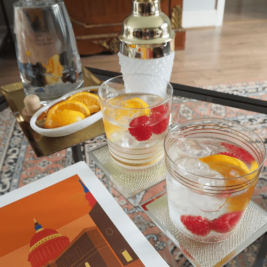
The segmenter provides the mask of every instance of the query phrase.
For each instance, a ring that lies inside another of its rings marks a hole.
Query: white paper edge
[[[17,201],[28,196],[60,182],[77,174],[91,191],[98,202],[114,224],[135,252],[144,265],[150,267],[167,267],[169,266],[156,250],[153,247],[132,221],[125,213],[116,201],[106,189],[101,182],[90,169],[85,162],[79,162],[57,172],[43,178],[30,184],[15,190],[0,197],[0,208]]]

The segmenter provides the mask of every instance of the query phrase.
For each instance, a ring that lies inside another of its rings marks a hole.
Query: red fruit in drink
[[[256,160],[245,150],[244,149],[229,143],[222,142],[221,145],[223,146],[231,153],[232,157],[236,157],[237,158],[245,163],[250,164],[254,161]]]
[[[226,233],[231,231],[232,230],[233,230],[240,220],[242,216],[243,212],[233,212],[231,213],[227,213],[223,215],[218,218],[211,221],[210,224],[211,229],[219,233]]]
[[[168,113],[169,108],[169,104],[168,103],[164,103],[166,104],[163,104],[154,108],[151,109],[152,113],[157,113],[155,112],[162,114],[160,115],[164,115]]]
[[[136,140],[140,141],[144,141],[149,140],[149,139],[152,135],[152,130],[153,130],[151,125],[151,118],[146,116],[142,116],[135,118],[129,123],[130,128],[128,129],[130,134],[135,137]]]
[[[151,122],[153,125],[153,130],[152,130],[154,134],[160,134],[164,132],[167,128],[169,123],[169,117],[166,117],[161,114],[157,112],[153,113],[152,113],[150,117],[151,117]]]
[[[182,223],[183,223],[187,230],[188,230],[193,234],[204,237],[208,235],[210,232],[211,231],[210,224],[209,220],[201,216],[183,215],[180,218]]]

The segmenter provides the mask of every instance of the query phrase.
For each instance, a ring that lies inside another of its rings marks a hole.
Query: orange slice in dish
[[[87,106],[80,102],[76,101],[63,101],[56,104],[49,110],[44,127],[47,128],[54,128],[64,126],[58,121],[63,120],[65,123],[65,120],[69,120],[66,118],[69,114],[71,116],[70,121],[76,122],[72,118],[75,117],[74,113],[65,112],[58,116],[54,116],[56,115],[63,112],[65,110],[71,111],[75,111],[80,113],[83,114],[84,118],[90,116],[90,111]],[[62,123],[66,126],[67,124]]]
[[[100,111],[99,98],[97,95],[87,92],[81,92],[76,94],[75,94],[71,96],[68,100],[71,101],[78,101],[86,105],[89,109],[91,114]]]
[[[53,106],[49,111],[47,115],[47,117],[49,117],[53,114],[56,114],[61,112],[66,109],[68,110],[72,110],[80,112],[86,116],[84,117],[88,117],[90,115],[90,111],[86,105],[80,102],[76,101],[63,101]]]
[[[76,122],[81,120],[85,118],[85,115],[79,111],[69,110],[66,109],[59,113],[53,114],[52,114],[49,119],[46,120],[44,127],[48,129],[60,127],[68,125]]]

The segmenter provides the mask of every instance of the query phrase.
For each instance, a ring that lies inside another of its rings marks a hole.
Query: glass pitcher
[[[70,20],[63,0],[20,0],[14,4],[14,30],[16,38],[16,48],[18,65],[24,89],[25,95],[33,94],[38,96],[43,104],[60,97],[65,94],[71,91],[82,87],[83,83],[82,70],[79,53],[78,52],[75,38]]]

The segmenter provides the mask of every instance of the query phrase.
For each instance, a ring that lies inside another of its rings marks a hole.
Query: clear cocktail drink
[[[168,130],[171,107],[172,88],[170,84],[158,77],[142,75],[132,75],[137,76],[135,80],[140,81],[139,86],[133,85],[129,90],[124,84],[122,77],[117,77],[106,82],[99,88],[99,94],[101,102],[104,126],[108,142],[109,150],[112,158],[120,165],[126,168],[145,168],[157,163],[164,157],[164,153],[163,142]],[[142,88],[141,79],[154,81]],[[153,88],[148,88],[150,86]]]
[[[166,137],[165,143],[167,174],[167,183],[168,201],[170,217],[173,223],[179,230],[192,239],[204,242],[219,242],[229,237],[235,230],[241,221],[247,206],[253,194],[265,156],[265,148],[263,143],[259,136],[248,129],[235,123],[222,120],[212,119],[208,120],[196,120],[182,124],[174,128]]]

